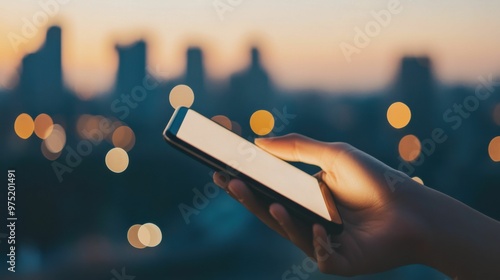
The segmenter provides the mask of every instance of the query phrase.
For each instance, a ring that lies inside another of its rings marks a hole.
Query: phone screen
[[[333,221],[318,182],[316,178],[280,159],[270,154],[248,141],[193,110],[189,109],[178,129],[176,136],[180,140],[225,164],[235,170],[249,177],[285,197],[315,213],[328,221]]]

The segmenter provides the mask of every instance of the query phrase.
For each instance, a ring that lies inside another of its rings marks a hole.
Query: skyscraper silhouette
[[[60,27],[54,26],[48,29],[45,42],[36,52],[28,54],[22,61],[20,78],[17,90],[24,106],[27,111],[34,114],[45,112],[51,114],[64,112],[71,98],[68,94],[63,94],[64,89],[62,67],[62,55],[61,51],[62,43],[62,32]]]
[[[190,47],[187,51],[186,72],[185,77],[186,81],[185,83],[192,88],[196,95],[200,96],[205,94],[205,74],[204,67],[203,54],[201,49],[197,47]]]
[[[428,57],[424,56],[422,57],[404,57],[401,61],[399,73],[396,83],[395,93],[392,97],[394,101],[400,101],[409,106],[412,112],[412,118],[408,127],[415,135],[427,137],[434,125],[433,121],[435,112],[435,86],[432,68],[432,60]]]
[[[116,50],[118,54],[118,58],[119,60],[116,81],[115,94],[119,95],[124,94],[130,94],[134,87],[142,85],[146,75],[147,55],[147,45],[145,41],[142,40],[126,46],[116,46]]]
[[[233,76],[231,80],[231,86],[234,88],[239,90],[237,94],[246,96],[243,98],[257,101],[270,98],[271,90],[270,81],[267,72],[264,68],[261,63],[260,51],[255,47],[253,47],[250,52],[250,65],[244,71]]]
[[[250,52],[250,63],[248,67],[241,72],[233,75],[230,80],[230,96],[228,99],[230,106],[245,110],[246,115],[258,109],[271,109],[269,107],[273,102],[273,98],[270,80],[266,70],[264,68],[261,63],[259,50],[255,47],[253,47]]]

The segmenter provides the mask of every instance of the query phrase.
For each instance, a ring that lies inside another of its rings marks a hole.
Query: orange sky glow
[[[114,48],[116,43],[126,44],[142,38],[148,42],[150,66],[162,68],[171,78],[183,73],[186,47],[197,44],[203,48],[208,77],[223,81],[231,74],[243,68],[248,61],[248,50],[254,43],[262,49],[263,62],[279,87],[287,89],[314,88],[327,91],[361,91],[377,89],[389,84],[393,78],[400,58],[404,55],[429,55],[433,58],[437,77],[445,83],[457,82],[474,83],[479,75],[500,74],[500,2],[496,1],[411,1],[407,0],[339,1],[316,0],[312,1],[241,1],[240,5],[226,6],[224,13],[214,7],[212,0],[187,1],[129,1],[125,4],[121,1],[44,0],[40,1],[23,0],[3,4],[0,16],[0,88],[12,86],[20,61],[24,55],[37,49],[44,39],[44,32],[49,24],[60,24],[63,28],[63,66],[67,85],[83,95],[90,96],[107,90],[112,86],[117,64]],[[34,15],[41,12],[47,13],[47,20],[32,37],[17,46],[12,45],[10,33],[21,35],[26,20],[33,22]],[[364,30],[376,22],[380,29],[374,29],[366,46],[357,46],[354,40],[358,30]],[[342,43],[355,47],[358,51],[347,58],[341,47]],[[384,22],[377,20],[374,14],[387,16]],[[397,12],[389,10],[391,5],[398,7]],[[49,3],[53,5],[48,8],[39,3]]]

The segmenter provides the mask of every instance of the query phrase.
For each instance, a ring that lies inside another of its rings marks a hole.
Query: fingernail
[[[238,190],[234,188],[229,185],[228,188],[228,193],[231,195],[241,203],[243,202],[243,201],[242,197],[240,193],[238,193]]]
[[[283,225],[282,222],[281,222],[273,211],[269,211],[272,217],[282,226]]]
[[[227,179],[225,175],[219,173],[218,176],[219,179],[222,183],[226,183],[227,181]]]

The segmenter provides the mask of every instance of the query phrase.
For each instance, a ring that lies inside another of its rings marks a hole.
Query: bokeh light
[[[236,134],[241,136],[242,134],[242,128],[240,124],[238,122],[232,121],[232,131]]]
[[[109,119],[107,120],[111,121],[111,126],[113,130],[106,136],[106,141],[107,139],[110,143],[114,143],[112,141],[112,137],[115,130],[120,127],[123,126],[127,126],[127,125],[120,121],[116,120]],[[135,144],[135,132],[134,134],[134,146]],[[131,150],[133,148],[132,146]]]
[[[253,132],[258,135],[263,136],[269,133],[273,130],[275,122],[274,119],[273,115],[269,112],[265,110],[259,110],[252,114],[252,115],[250,119],[250,126]]]
[[[159,227],[152,223],[147,223],[143,225],[136,224],[130,227],[127,233],[127,237],[128,241],[134,248],[143,249],[146,247],[156,247],[161,243],[162,239],[162,233]]]
[[[392,126],[397,129],[399,129],[403,128],[408,125],[411,119],[411,112],[409,107],[405,104],[401,102],[396,102],[392,104],[391,104],[387,111],[387,119],[391,126]]]
[[[139,230],[141,227],[141,225],[137,224],[130,227],[127,233],[127,238],[129,243],[135,248],[142,249],[146,247],[139,239],[138,234]]]
[[[29,115],[25,113],[21,113],[16,119],[14,124],[14,128],[15,132],[18,136],[19,137],[23,139],[27,139],[33,134],[34,128],[34,124],[33,120],[30,115]]]
[[[162,239],[162,235],[161,231],[157,225],[150,223],[146,223],[139,228],[138,234],[138,238],[140,242],[146,246],[151,247],[155,247],[160,244],[160,243]]]
[[[61,154],[61,151],[60,151],[56,153],[51,152],[47,147],[45,141],[42,141],[41,146],[41,151],[43,156],[47,159],[53,161],[57,159],[58,159]]]
[[[194,102],[194,93],[192,89],[188,86],[186,85],[176,85],[171,91],[169,96],[169,100],[171,105],[174,109],[176,109],[181,106],[187,107],[189,108]]]
[[[58,124],[54,124],[53,127],[51,134],[44,140],[46,148],[52,153],[56,154],[60,152],[64,147],[66,143],[66,134],[64,128],[60,125]]]
[[[497,136],[490,141],[488,148],[488,152],[491,159],[495,162],[500,162],[500,136]]]
[[[150,243],[151,239],[151,235],[148,228],[143,225],[139,228],[138,233],[138,238],[140,242],[146,246]]]
[[[112,121],[102,116],[98,115],[89,115],[85,114],[78,117],[76,128],[77,132],[80,138],[94,141],[99,143],[103,140],[100,138],[109,138],[108,131],[111,135],[112,129],[110,128],[112,125]],[[107,120],[108,125],[102,124],[100,122]],[[103,137],[95,137],[97,134],[101,134]]]
[[[126,126],[120,126],[113,132],[112,137],[112,142],[115,147],[123,148],[125,151],[129,151],[134,147],[135,143],[135,135],[133,131],[130,127]]]
[[[106,154],[105,161],[107,167],[113,172],[117,173],[121,173],[127,169],[129,162],[129,158],[127,153],[124,149],[120,148],[113,148]]]
[[[90,115],[84,114],[80,116],[79,115],[76,126],[76,131],[81,138],[85,139],[86,137],[83,132],[87,127],[87,124],[91,117]]]
[[[399,145],[399,152],[400,156],[403,160],[408,161],[408,162],[413,161],[420,155],[421,151],[421,143],[418,138],[414,135],[406,135],[400,140]]]
[[[52,133],[53,127],[53,121],[52,119],[49,115],[45,114],[40,114],[35,118],[34,125],[34,130],[36,135],[41,139],[45,139]]]
[[[211,118],[214,122],[215,122],[229,130],[232,130],[232,124],[231,120],[227,117],[222,115],[218,115]]]
[[[500,126],[500,103],[499,103],[494,107],[493,114],[493,119],[496,125]]]
[[[424,184],[423,180],[419,177],[416,176],[412,178],[413,180],[421,184],[421,185],[425,185]]]

